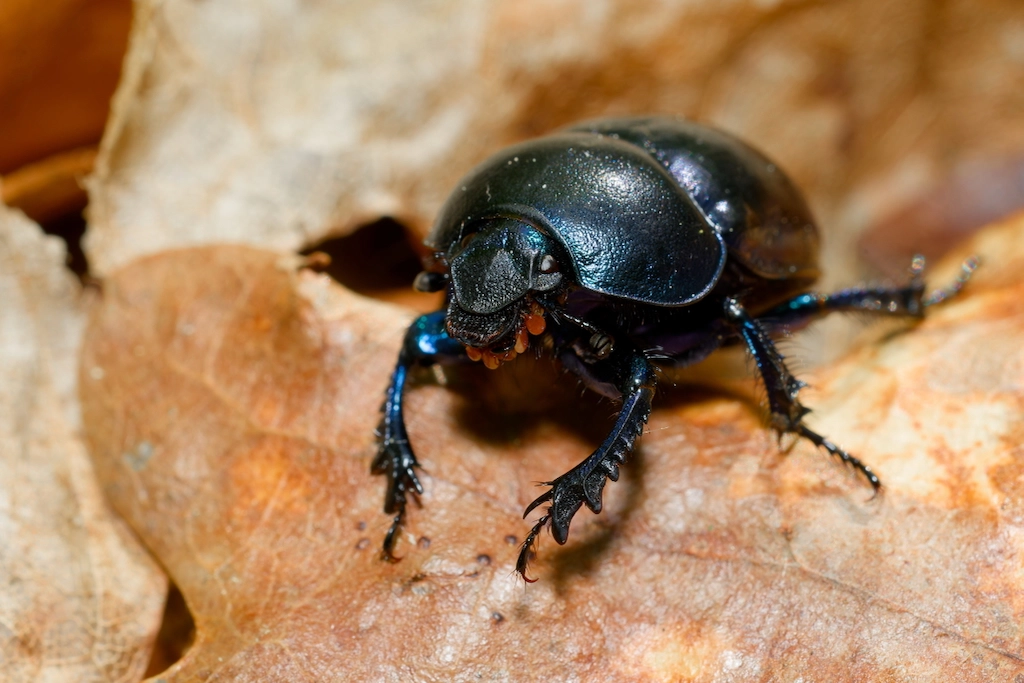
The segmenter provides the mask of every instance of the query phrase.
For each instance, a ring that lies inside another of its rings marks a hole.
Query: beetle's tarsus
[[[395,564],[403,558],[394,555],[394,547],[397,541],[398,535],[404,523],[405,508],[403,503],[399,512],[395,515],[389,528],[384,538],[381,555],[384,560]]]
[[[405,519],[406,509],[409,497],[423,494],[423,487],[415,471],[419,466],[407,442],[388,438],[383,436],[378,454],[371,466],[371,472],[375,474],[385,474],[389,480],[384,505],[384,511],[395,515],[383,541],[382,554],[388,561],[394,562],[399,559],[394,554],[394,548]]]
[[[981,263],[977,256],[971,256],[964,260],[961,265],[961,271],[952,283],[946,287],[936,290],[923,299],[923,306],[927,307],[940,304],[958,294],[970,279]]]
[[[880,479],[871,468],[860,460],[821,435],[800,424],[796,431],[800,436],[809,440],[816,446],[825,450],[832,456],[838,459],[861,474],[873,488],[876,496],[882,487]]]
[[[523,579],[526,583],[534,583],[537,579],[531,578],[527,575],[529,564],[535,556],[534,546],[537,538],[544,527],[550,521],[550,514],[544,514],[532,528],[521,547],[516,564],[516,571]]]
[[[379,451],[371,466],[371,473],[387,475],[388,486],[385,498],[384,511],[390,513],[403,510],[409,494],[423,494],[423,488],[416,471],[420,466],[406,439],[392,436],[393,427],[382,422]]]

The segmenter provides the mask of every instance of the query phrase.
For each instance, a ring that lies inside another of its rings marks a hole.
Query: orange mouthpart
[[[530,309],[517,329],[513,348],[503,352],[497,353],[488,348],[466,347],[466,355],[473,361],[481,361],[489,369],[496,369],[503,362],[511,361],[529,348],[529,335],[539,336],[546,330],[546,322],[543,309],[538,303],[532,301]]]

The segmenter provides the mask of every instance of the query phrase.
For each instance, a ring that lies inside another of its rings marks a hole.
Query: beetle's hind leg
[[[942,303],[960,292],[978,266],[978,260],[974,257],[966,259],[961,266],[961,271],[951,284],[926,295],[923,275],[925,260],[923,256],[914,256],[909,269],[911,279],[906,285],[891,287],[870,286],[845,289],[831,294],[807,293],[796,296],[770,311],[759,315],[759,319],[776,326],[798,326],[833,312],[863,312],[881,315],[922,318],[927,307]]]
[[[773,428],[781,434],[786,432],[798,434],[860,472],[876,491],[882,486],[879,478],[868,466],[829,440],[806,427],[801,418],[810,411],[799,403],[797,396],[804,384],[795,378],[786,367],[783,359],[765,329],[784,329],[802,325],[816,318],[838,311],[858,312],[915,318],[922,318],[927,307],[943,303],[961,291],[979,265],[978,259],[974,257],[965,260],[958,275],[951,284],[926,295],[923,277],[925,258],[915,255],[910,266],[910,280],[906,285],[894,287],[856,287],[829,294],[808,293],[799,295],[754,319],[747,312],[736,299],[726,299],[724,315],[744,341],[756,362],[766,386]]]
[[[876,492],[881,488],[881,482],[877,475],[864,463],[824,437],[806,427],[801,420],[810,411],[798,401],[798,392],[806,385],[793,376],[786,366],[783,358],[761,323],[752,317],[736,299],[726,299],[724,308],[726,318],[742,338],[755,361],[765,384],[771,416],[771,426],[779,433],[794,433],[808,440],[856,470],[868,481]]]

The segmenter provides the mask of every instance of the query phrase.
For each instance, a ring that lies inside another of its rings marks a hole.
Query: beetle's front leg
[[[408,439],[403,414],[403,398],[409,372],[415,366],[429,366],[465,358],[464,346],[449,337],[445,329],[445,310],[418,317],[407,330],[382,408],[382,418],[377,432],[379,440],[378,452],[371,466],[372,473],[387,475],[388,483],[384,504],[384,512],[395,515],[383,543],[383,555],[390,560],[395,560],[393,553],[398,533],[404,521],[407,501],[411,495],[422,494],[423,489],[415,470],[420,468]]]
[[[619,466],[631,451],[649,416],[656,383],[654,370],[645,357],[637,352],[623,352],[615,351],[610,357],[591,366],[591,375],[601,381],[600,375],[604,375],[616,385],[622,397],[622,405],[611,433],[596,451],[571,470],[554,480],[544,484],[551,488],[526,507],[524,517],[541,504],[550,503],[525,540],[517,561],[516,570],[527,582],[533,582],[526,575],[527,566],[533,554],[533,546],[537,537],[544,527],[550,524],[552,536],[561,545],[567,540],[571,520],[584,503],[595,514],[601,512],[603,488],[607,480],[618,481]]]
[[[810,411],[798,401],[798,392],[806,385],[794,377],[785,365],[783,356],[779,353],[764,327],[758,320],[754,319],[736,299],[728,298],[724,305],[725,317],[743,339],[755,361],[765,384],[771,416],[771,426],[779,433],[794,433],[806,438],[861,473],[876,491],[881,487],[880,479],[867,465],[824,437],[806,427],[801,420]]]

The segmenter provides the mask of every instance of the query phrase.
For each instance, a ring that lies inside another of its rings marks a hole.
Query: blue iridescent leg
[[[378,428],[379,448],[371,467],[372,473],[387,475],[388,485],[384,505],[384,512],[395,515],[383,543],[383,555],[394,562],[393,552],[399,531],[404,521],[406,505],[410,496],[423,493],[423,489],[415,470],[420,468],[408,439],[403,414],[403,398],[409,371],[416,366],[431,366],[465,359],[464,347],[448,336],[445,327],[445,310],[418,317],[407,330],[382,408],[382,418]]]
[[[769,311],[757,317],[765,323],[783,326],[805,323],[833,312],[862,312],[916,318],[923,317],[925,308],[923,283],[915,280],[906,286],[890,288],[875,287],[853,288],[829,294],[811,292],[798,295]]]
[[[962,265],[961,272],[953,283],[926,296],[922,275],[924,267],[924,257],[915,257],[910,268],[911,278],[907,285],[900,287],[862,287],[846,289],[832,294],[808,293],[799,295],[771,310],[758,316],[758,319],[770,325],[777,324],[782,325],[805,322],[832,312],[844,311],[849,312],[858,311],[885,315],[918,318],[923,317],[926,307],[942,303],[959,292],[967,282],[978,265],[977,258],[968,258]]]

